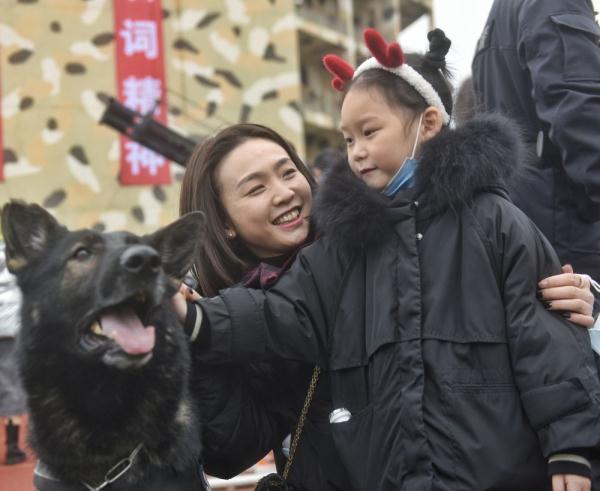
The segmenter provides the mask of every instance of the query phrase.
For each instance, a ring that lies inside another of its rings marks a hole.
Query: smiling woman
[[[221,289],[241,281],[250,270],[266,259],[271,263],[278,263],[278,257],[287,256],[306,242],[310,234],[309,220],[312,203],[312,189],[315,184],[310,172],[287,141],[274,131],[264,126],[253,124],[238,124],[224,129],[198,147],[188,163],[181,190],[180,209],[181,215],[196,210],[203,210],[207,218],[207,232],[194,265],[194,273],[202,295],[214,295]]]
[[[261,139],[250,139],[233,149],[218,166],[216,170],[216,179],[229,220],[225,228],[227,236],[238,237],[257,258],[264,259],[289,253],[291,248],[296,248],[306,241],[309,231],[309,218],[311,207],[311,190],[308,180],[298,169],[284,148],[271,140]]]
[[[201,209],[207,217],[207,228],[197,255],[193,272],[201,294],[208,296],[237,283],[254,288],[269,287],[291,263],[297,251],[312,240],[310,219],[314,181],[309,171],[286,140],[269,128],[254,124],[239,124],[224,129],[198,147],[188,163],[182,186],[180,206],[181,214]],[[306,398],[314,366],[290,361],[248,364],[229,367],[194,358],[193,370],[195,377],[194,393],[199,396],[202,419],[203,460],[208,473],[216,477],[229,478],[251,466],[273,448],[279,472],[284,470],[291,441],[289,436],[298,423],[298,416]],[[313,396],[287,479],[290,489],[332,491],[351,489],[334,447],[328,421],[331,404],[328,374],[321,374]],[[190,324],[190,310],[185,325]]]

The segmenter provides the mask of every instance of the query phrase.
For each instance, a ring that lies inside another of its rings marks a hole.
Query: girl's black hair
[[[428,52],[424,54],[409,53],[405,55],[405,62],[413,68],[431,84],[438,94],[448,114],[451,115],[453,107],[452,88],[449,82],[450,74],[447,68],[445,58],[450,46],[451,42],[440,28],[428,32],[429,48]],[[351,82],[346,89],[357,88],[365,89],[374,88],[379,89],[388,103],[399,108],[407,109],[411,112],[413,122],[429,105],[425,100],[413,87],[400,77],[385,70],[377,69],[372,69],[364,72]]]

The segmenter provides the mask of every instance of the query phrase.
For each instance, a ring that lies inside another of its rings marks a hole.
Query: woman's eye
[[[296,169],[289,169],[284,172],[283,177],[287,179],[294,177],[296,175],[297,171]]]
[[[72,256],[75,260],[80,261],[85,261],[89,259],[92,255],[92,254],[89,249],[88,249],[84,247],[80,247],[74,252]]]
[[[364,131],[364,135],[367,136],[369,136],[373,134],[376,130],[377,129],[365,129]]]
[[[248,195],[254,196],[259,194],[264,190],[264,186],[260,185],[261,186],[256,186],[250,189],[247,194]]]

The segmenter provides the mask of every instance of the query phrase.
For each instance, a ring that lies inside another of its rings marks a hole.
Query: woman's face
[[[353,173],[362,179],[369,187],[380,190],[384,188],[398,170],[406,158],[411,156],[419,125],[413,125],[405,113],[389,105],[382,94],[374,90],[356,88],[349,91],[345,96],[341,111],[341,129],[347,145],[348,161]]]
[[[226,231],[235,233],[258,258],[267,258],[289,253],[306,241],[309,231],[309,218],[311,213],[312,197],[310,186],[307,180],[298,170],[284,149],[270,140],[256,138],[245,141],[229,153],[219,164],[216,171],[216,177],[220,192],[221,200],[230,221],[226,227]]]

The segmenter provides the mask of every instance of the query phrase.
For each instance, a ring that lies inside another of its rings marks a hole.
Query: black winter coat
[[[331,425],[336,446],[356,490],[547,490],[546,463],[548,456],[569,449],[597,449],[600,444],[600,388],[587,332],[572,326],[536,299],[537,280],[559,271],[559,263],[550,245],[528,218],[511,203],[501,185],[514,172],[519,141],[511,126],[500,118],[469,122],[461,130],[445,130],[423,146],[417,170],[415,196],[399,195],[391,202],[342,169],[331,174],[320,192],[315,213],[324,237],[300,252],[295,263],[268,292],[234,288],[201,303],[209,324],[204,326],[195,348],[206,356],[248,361],[272,357],[318,362],[331,371],[333,407],[349,410],[350,420]]]
[[[522,174],[510,187],[511,199],[532,219],[554,246],[561,261],[573,264],[576,271],[600,278],[600,30],[595,18],[590,0],[496,0],[492,7],[473,62],[473,86],[480,106],[485,110],[499,112],[511,116],[522,126],[531,147],[531,165],[523,169]]]
[[[202,363],[196,357],[195,364],[194,390],[196,399],[200,401],[202,421],[203,461],[207,473],[220,478],[231,478],[253,465],[269,451],[273,449],[278,471],[282,473],[287,460],[282,451],[282,443],[285,437],[295,431],[301,409],[304,403],[313,369],[310,364],[286,360],[279,360],[241,365],[231,365]],[[328,372],[321,372],[287,480],[289,488],[293,491],[346,491],[349,487],[347,475],[344,471],[334,446],[328,416],[332,409],[331,393]],[[287,269],[293,257],[281,268],[263,263],[253,270],[253,275],[243,284],[252,288],[267,287],[275,282],[283,270]]]

